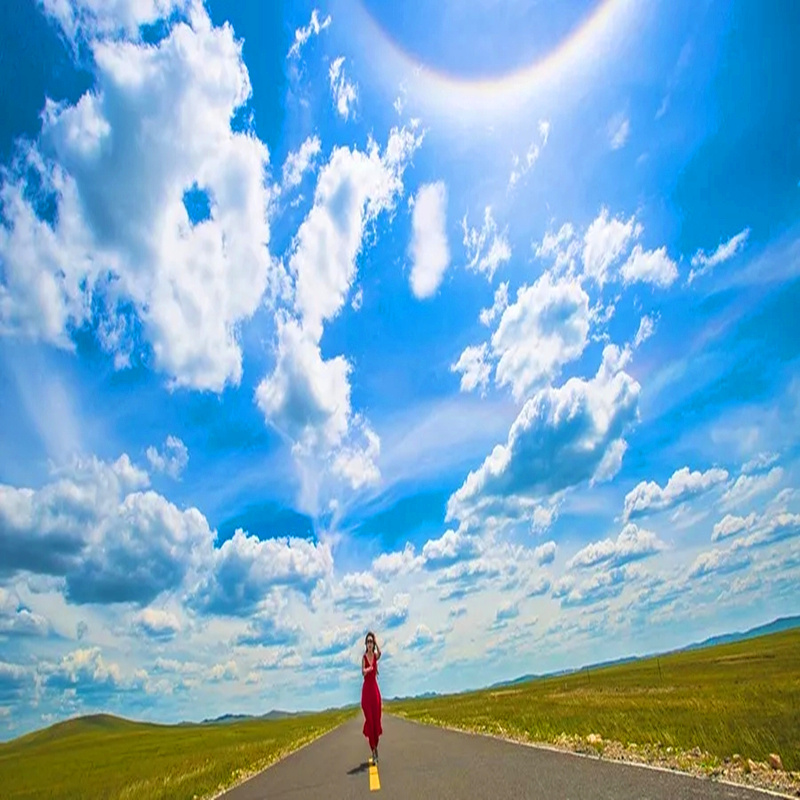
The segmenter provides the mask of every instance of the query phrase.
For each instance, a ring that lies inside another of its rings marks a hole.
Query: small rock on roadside
[[[602,737],[598,734],[592,733],[587,738],[587,742],[590,744],[601,744],[603,741]]]
[[[779,755],[774,753],[770,753],[768,757],[769,763],[772,768],[776,770],[783,770],[783,765],[781,759]]]

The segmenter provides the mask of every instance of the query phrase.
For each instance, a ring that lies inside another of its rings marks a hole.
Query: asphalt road
[[[356,717],[222,796],[227,800],[298,800],[309,798],[340,800],[373,797],[388,800],[463,800],[648,800],[766,800],[769,794],[672,773],[512,744],[494,739],[448,731],[383,714],[384,733],[379,748],[379,765],[369,766],[369,747],[361,732],[362,718]]]

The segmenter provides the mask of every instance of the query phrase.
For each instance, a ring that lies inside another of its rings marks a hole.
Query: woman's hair
[[[375,636],[372,631],[368,631],[368,632],[365,638],[365,656],[367,649],[367,642],[371,637],[373,641],[373,646],[375,643]],[[378,673],[378,666],[376,660],[374,665],[376,676]]]

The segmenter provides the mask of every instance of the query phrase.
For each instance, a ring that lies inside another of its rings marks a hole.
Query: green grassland
[[[352,709],[276,720],[250,720],[221,724],[161,725],[133,722],[106,715],[86,717],[68,721],[0,745],[0,796],[5,800],[102,800],[161,800],[207,798],[339,725],[356,712]]]
[[[657,745],[688,751],[696,747],[721,760],[738,753],[745,758],[765,760],[771,752],[779,754],[786,770],[800,770],[800,628],[743,641],[655,657],[644,660],[457,695],[385,703],[385,711],[417,721],[482,732],[502,734],[529,741],[554,743],[561,735],[586,737],[593,733],[625,745]]]

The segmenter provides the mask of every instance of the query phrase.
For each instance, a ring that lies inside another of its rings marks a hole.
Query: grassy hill
[[[461,694],[385,703],[386,710],[418,721],[477,731],[500,733],[526,741],[556,742],[564,736],[587,737],[593,733],[612,741],[687,750],[697,747],[721,760],[737,754],[756,760],[766,760],[771,752],[779,754],[787,770],[800,770],[800,633],[800,627],[789,630],[702,648],[693,648],[664,655]]]
[[[0,796],[5,800],[89,800],[124,797],[128,800],[162,800],[209,797],[340,724],[356,712],[351,709],[268,720],[253,719],[222,724],[196,724],[164,725],[135,722],[108,715],[93,715],[66,721],[0,745]]]

